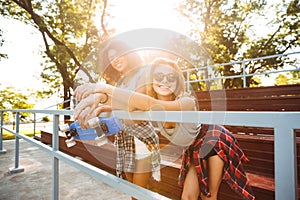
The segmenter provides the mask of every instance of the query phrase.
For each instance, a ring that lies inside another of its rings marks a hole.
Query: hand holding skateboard
[[[78,121],[73,122],[70,126],[68,124],[64,124],[59,126],[59,130],[65,133],[67,138],[66,143],[68,147],[73,147],[76,143],[75,139],[80,140],[95,140],[97,145],[101,146],[107,143],[108,141],[107,136],[113,135],[122,132],[122,125],[119,120],[115,117],[103,118],[99,117],[101,118],[94,118],[88,121],[89,125],[92,128],[85,129],[81,129],[80,125],[79,125]]]

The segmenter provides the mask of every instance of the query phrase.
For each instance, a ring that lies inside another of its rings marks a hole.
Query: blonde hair
[[[147,90],[147,94],[152,97],[157,98],[157,95],[153,88],[153,82],[154,70],[158,67],[162,65],[170,66],[176,73],[177,71],[177,86],[174,92],[173,93],[173,100],[174,100],[178,97],[184,94],[185,90],[185,80],[182,72],[180,68],[175,61],[171,60],[171,59],[159,57],[159,58],[154,59],[150,64],[151,69],[150,70],[150,84]]]

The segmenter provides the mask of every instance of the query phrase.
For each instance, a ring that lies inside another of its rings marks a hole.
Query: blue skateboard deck
[[[77,120],[69,126],[65,124],[59,127],[60,130],[65,133],[67,138],[66,142],[68,147],[70,147],[76,144],[75,139],[80,140],[96,140],[97,145],[101,146],[102,145],[108,142],[106,136],[110,136],[121,132],[122,130],[122,125],[117,117],[110,117],[108,118],[95,118],[89,121],[89,125],[93,128],[83,129],[82,129],[79,124]]]

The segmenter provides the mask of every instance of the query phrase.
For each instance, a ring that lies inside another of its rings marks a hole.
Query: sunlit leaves
[[[186,0],[180,7],[182,14],[192,21],[194,25],[191,34],[211,55],[214,62],[219,64],[249,58],[254,58],[283,53],[300,45],[300,23],[300,7],[299,0],[295,0],[274,2],[269,2],[265,0],[254,1],[238,0],[233,1],[223,0]],[[253,62],[246,63],[246,71],[251,74],[273,69],[278,69],[291,62],[285,58],[279,59],[272,59],[260,60]],[[222,75],[237,75],[242,73],[242,70],[233,70],[234,66],[228,66],[217,70]],[[232,80],[227,80],[223,83],[225,88],[233,87],[242,87],[242,82],[239,78]],[[261,82],[256,79],[251,77],[247,77],[247,86],[258,84]],[[265,26],[260,28],[257,23],[262,23],[257,19],[264,19]],[[266,26],[270,27],[268,31],[264,34],[256,34],[263,33],[261,29],[266,29]],[[272,10],[274,14],[270,16]]]
[[[39,30],[43,37],[45,46],[43,57],[45,60],[41,64],[44,68],[41,76],[46,83],[54,90],[61,91],[64,98],[68,99],[70,94],[68,91],[73,85],[76,72],[85,58],[89,53],[93,47],[97,45],[101,37],[99,27],[96,26],[95,20],[98,15],[98,21],[100,21],[99,14],[97,12],[103,5],[103,1],[97,0],[55,0],[51,1],[37,0],[9,0],[8,3],[2,2],[1,1],[2,7],[0,8],[2,15],[6,15],[18,20],[31,24]]]
[[[14,87],[8,87],[0,91],[0,109],[32,109],[34,105],[33,104],[29,102],[29,99],[30,95],[19,92],[21,91],[16,91]],[[25,118],[26,117],[30,115],[29,113],[21,113],[21,116]],[[8,116],[7,114],[8,113],[4,113],[4,117],[6,121]]]

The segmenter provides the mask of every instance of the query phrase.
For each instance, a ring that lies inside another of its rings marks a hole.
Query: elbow
[[[196,101],[194,99],[190,98],[185,98],[184,100],[180,102],[181,111],[182,110],[192,111],[196,110],[197,106],[196,108]]]

